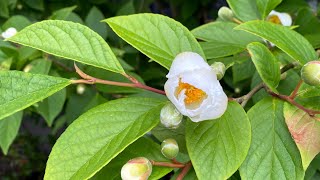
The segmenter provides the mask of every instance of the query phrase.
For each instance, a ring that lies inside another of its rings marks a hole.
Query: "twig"
[[[174,168],[183,168],[187,165],[183,164],[179,163],[179,164],[167,162],[158,162],[151,160],[150,159],[151,164],[155,166],[169,167]]]
[[[127,78],[130,77],[130,79],[132,82],[133,83],[128,83],[112,81],[105,80],[93,77],[85,73],[76,66],[76,64],[74,64],[75,69],[79,76],[83,78],[84,79],[72,80],[70,81],[74,84],[82,83],[87,84],[94,84],[96,83],[110,85],[126,87],[131,87],[143,89],[154,92],[159,94],[166,95],[164,91],[150,87],[139,82],[135,79],[134,78],[127,75],[125,75]]]
[[[250,99],[251,99],[254,94],[258,92],[258,91],[264,87],[264,83],[261,83],[255,87],[247,94],[238,98],[235,98],[234,100],[241,104],[242,107],[244,107],[247,103],[249,100]]]
[[[265,87],[267,92],[271,95],[278,98],[288,102],[289,103],[304,111],[308,114],[309,114],[309,116],[313,117],[317,114],[320,114],[320,111],[310,109],[306,108],[302,105],[298,103],[292,99],[291,100],[290,96],[286,96],[286,95],[279,94],[272,92],[269,88]]]
[[[232,21],[238,24],[242,24],[243,22],[236,18],[232,18]]]
[[[180,173],[177,178],[177,180],[183,180],[183,179],[190,169],[191,169],[192,165],[191,161],[190,161],[184,166],[186,167],[183,167],[182,171]]]
[[[297,93],[303,82],[304,81],[300,80],[294,90],[289,97],[290,99],[294,99],[297,95]]]

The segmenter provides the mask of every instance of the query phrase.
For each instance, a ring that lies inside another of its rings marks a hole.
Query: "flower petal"
[[[169,78],[171,78],[180,74],[190,71],[192,71],[200,69],[211,69],[210,67],[200,55],[196,53],[192,52],[184,52],[177,55],[172,64],[169,72],[166,77]]]

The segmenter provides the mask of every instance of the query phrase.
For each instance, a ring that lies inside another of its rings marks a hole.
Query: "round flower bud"
[[[220,80],[222,79],[225,73],[226,69],[225,65],[223,63],[219,62],[214,62],[211,66],[211,67],[216,74],[217,75],[217,79]]]
[[[34,67],[30,64],[29,64],[25,66],[23,70],[25,72],[30,72],[30,70]]]
[[[17,30],[13,27],[11,27],[5,30],[5,31],[1,33],[1,36],[6,39],[11,37],[15,35],[17,32]]]
[[[147,158],[143,157],[138,157],[128,161],[122,168],[121,171],[121,176],[122,180],[147,180],[150,175],[152,171],[152,165],[150,161]]]
[[[171,139],[167,139],[163,141],[161,145],[161,151],[164,156],[169,159],[173,159],[174,158],[178,155],[179,151],[179,147],[176,141],[177,140]]]
[[[232,10],[229,8],[224,6],[220,8],[218,12],[218,17],[219,17],[223,20],[228,21],[232,20],[234,17]]]
[[[76,88],[77,94],[82,95],[85,91],[86,88],[84,84],[79,84],[79,86],[78,84]]]
[[[176,108],[172,103],[168,103],[161,109],[160,116],[161,123],[167,128],[171,129],[175,129],[178,128],[183,118],[183,116]]]
[[[320,86],[320,61],[311,61],[304,65],[301,70],[301,77],[304,82],[309,85],[314,86]]]

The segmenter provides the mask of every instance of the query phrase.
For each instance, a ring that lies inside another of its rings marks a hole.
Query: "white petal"
[[[222,116],[226,110],[227,109],[228,99],[226,95],[223,91],[219,83],[219,87],[217,88],[212,92],[209,105],[207,105],[205,109],[204,107],[203,110],[198,116],[190,117],[191,120],[195,122],[199,122],[199,121],[216,119]]]
[[[292,20],[291,16],[287,13],[283,13],[272,10],[269,14],[268,17],[271,16],[276,15],[274,16],[278,16],[279,20],[280,20],[282,25],[285,26],[291,26],[292,24]]]
[[[200,55],[196,53],[192,52],[184,52],[179,54],[178,54],[173,61],[169,72],[166,77],[169,78],[173,77],[188,71],[192,71],[200,69],[211,69],[210,67]]]
[[[291,26],[292,24],[292,20],[291,16],[287,13],[280,13],[278,16],[283,26]]]
[[[17,33],[17,30],[15,28],[11,27],[9,28],[1,34],[2,37],[6,39],[7,38],[9,38],[13,36]]]
[[[179,96],[180,101],[176,98],[175,93],[177,86],[178,88],[179,83],[179,79],[178,77],[175,77],[168,79],[165,84],[164,87],[166,94],[166,95],[168,98],[175,106],[179,111],[181,114],[186,115],[186,110],[184,102],[183,103],[184,97],[181,96],[185,96],[184,93],[180,93],[180,98]]]

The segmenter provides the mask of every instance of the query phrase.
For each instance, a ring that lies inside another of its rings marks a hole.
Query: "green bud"
[[[34,67],[30,64],[29,64],[25,66],[23,70],[25,72],[30,72],[30,70]]]
[[[77,94],[81,95],[85,92],[86,86],[83,84],[78,84],[76,88]]]
[[[177,140],[171,139],[167,139],[163,141],[161,145],[161,151],[164,156],[169,159],[173,159],[174,158],[178,155],[179,151],[179,147],[176,141]]]
[[[226,69],[225,65],[223,63],[219,62],[214,62],[211,66],[211,67],[216,74],[217,75],[217,79],[220,80],[222,79],[225,73]]]
[[[219,16],[222,20],[227,21],[231,21],[234,17],[232,10],[229,8],[224,6],[220,8],[218,12],[218,18]]]
[[[152,171],[152,165],[150,161],[147,158],[143,157],[138,157],[128,161],[122,168],[121,171],[121,176],[122,180],[147,180],[150,175]]]
[[[182,120],[183,116],[176,108],[172,103],[168,103],[161,109],[160,116],[161,123],[166,127],[171,129],[175,129],[178,128]]]
[[[301,70],[301,77],[304,82],[309,85],[314,86],[320,86],[320,61],[311,61],[304,65]]]

